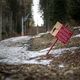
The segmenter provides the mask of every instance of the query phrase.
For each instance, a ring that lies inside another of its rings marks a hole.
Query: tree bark
[[[2,38],[2,0],[0,0],[0,41]]]

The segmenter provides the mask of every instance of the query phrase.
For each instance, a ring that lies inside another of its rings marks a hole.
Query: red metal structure
[[[71,37],[73,33],[73,32],[69,30],[66,26],[58,22],[57,22],[53,29],[52,29],[50,33],[55,37],[58,38],[56,40],[51,46],[48,52],[46,53],[49,54],[49,53],[52,49],[55,44],[56,44],[58,40],[65,44],[68,42]]]

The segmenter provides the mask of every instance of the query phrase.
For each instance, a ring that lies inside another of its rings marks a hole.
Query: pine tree
[[[48,0],[44,1],[46,0],[41,0],[40,5],[41,3],[41,9],[43,9],[44,13],[44,20],[47,21],[48,19],[48,22],[46,23],[55,24],[57,20],[58,21],[65,23],[63,22],[66,22],[67,18],[67,10],[66,9],[67,5],[66,0]]]
[[[68,13],[70,17],[76,21],[79,21],[80,23],[80,0],[68,0]]]
[[[57,21],[59,21],[63,23],[66,22],[67,15],[66,6],[67,8],[66,1],[67,0],[54,0],[53,5],[53,14],[52,12],[53,16],[54,17],[51,17],[54,23]]]
[[[18,25],[18,14],[20,7],[18,1],[19,0],[5,0],[7,1],[7,5],[8,5],[12,13],[12,17],[14,25],[13,28],[14,30],[12,31],[16,32],[19,31],[17,29]],[[21,27],[18,28],[19,29]]]
[[[2,0],[0,0],[0,41],[2,38]]]

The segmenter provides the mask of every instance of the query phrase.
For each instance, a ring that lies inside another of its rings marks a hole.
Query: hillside
[[[70,40],[68,44],[64,45],[59,41],[57,43],[51,51],[49,55],[46,55],[46,54],[50,47],[49,46],[54,42],[55,38],[50,35],[49,32],[43,33],[41,33],[35,36],[29,36],[15,37],[1,41],[0,44],[0,80],[43,80],[62,80],[80,80],[80,53],[79,55],[80,51],[80,27],[74,27],[74,33]]]

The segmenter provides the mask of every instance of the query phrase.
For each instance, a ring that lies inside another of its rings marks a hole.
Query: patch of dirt
[[[45,34],[40,37],[37,37],[33,38],[29,41],[30,45],[31,46],[27,49],[35,51],[44,49],[50,46],[52,42],[52,40],[56,40],[55,39],[51,34]]]
[[[64,64],[66,67],[66,65],[70,67],[73,67],[80,66],[80,48],[77,49],[72,51],[67,51],[57,57],[54,57],[52,62],[50,63],[52,64],[56,66],[60,64]],[[55,65],[55,64],[56,64],[57,65]]]
[[[49,33],[48,34],[44,34],[40,37],[36,37],[31,39],[32,40],[29,40],[28,44],[30,44],[29,48],[27,49],[31,51],[36,51],[44,49],[50,47],[52,43],[53,44],[55,42],[56,38],[54,37]],[[56,44],[55,45],[55,49],[60,48],[65,48],[66,47],[67,48],[72,47],[76,47],[74,46],[79,47],[80,45],[80,37],[76,37],[78,38],[71,38],[67,44],[65,44],[65,45],[58,40]]]

